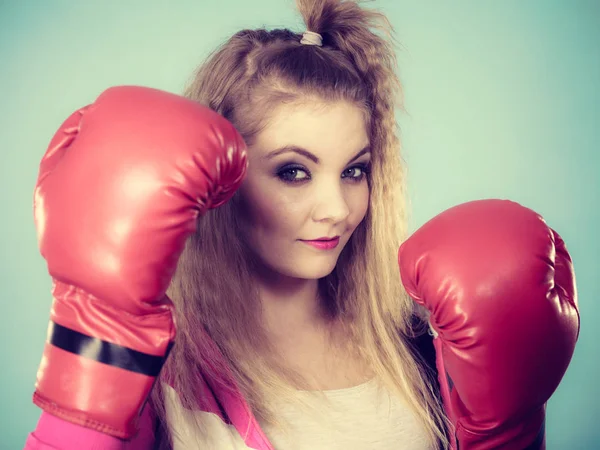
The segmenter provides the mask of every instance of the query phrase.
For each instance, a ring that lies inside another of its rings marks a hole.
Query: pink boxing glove
[[[33,401],[44,410],[65,420],[120,438],[129,438],[135,434],[138,417],[176,335],[171,303],[166,292],[187,238],[195,230],[197,218],[209,208],[218,206],[230,198],[242,181],[247,165],[245,144],[233,126],[218,114],[188,99],[154,89],[139,87],[113,87],[101,94],[94,103],[72,114],[58,130],[42,160],[35,190],[34,208],[39,247],[53,281],[53,300],[48,336],[38,374]]]
[[[430,323],[437,336],[434,340],[439,378],[445,409],[454,427],[452,446],[461,450],[545,448],[545,405],[558,386],[570,362],[578,336],[580,325],[574,272],[571,259],[561,238],[538,214],[513,202],[501,200],[480,200],[453,207],[430,220],[417,231],[400,247],[398,258],[402,282],[411,297],[430,312]]]

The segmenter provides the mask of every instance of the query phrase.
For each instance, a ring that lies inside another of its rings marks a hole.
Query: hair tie
[[[301,40],[300,43],[306,45],[315,45],[321,47],[322,45],[322,36],[318,33],[310,31],[309,32],[308,30],[304,32]]]

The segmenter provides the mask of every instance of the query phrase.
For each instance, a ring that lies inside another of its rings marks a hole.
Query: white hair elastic
[[[300,42],[305,45],[315,45],[321,47],[322,45],[322,36],[318,33],[306,30],[303,34],[302,38]]]

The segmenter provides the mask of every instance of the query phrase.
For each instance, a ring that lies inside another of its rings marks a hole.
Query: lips
[[[304,240],[301,241],[318,249],[324,250],[328,250],[333,249],[339,244],[339,236],[331,238],[324,237],[313,240]]]

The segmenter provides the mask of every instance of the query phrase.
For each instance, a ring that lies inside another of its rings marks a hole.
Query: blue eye
[[[277,176],[283,181],[287,183],[296,183],[305,181],[310,179],[310,174],[307,169],[301,166],[295,165],[288,165],[283,167],[277,171]]]
[[[342,178],[347,178],[354,182],[358,182],[363,180],[368,173],[370,168],[368,163],[363,164],[359,164],[351,167],[345,170],[342,175]]]

